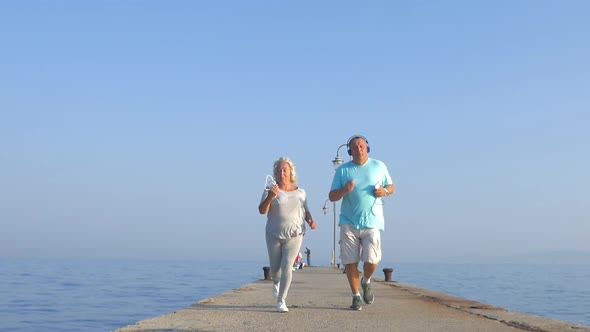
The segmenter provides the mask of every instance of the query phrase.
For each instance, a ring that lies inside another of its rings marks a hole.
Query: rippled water
[[[134,260],[130,261],[118,260],[0,260],[0,331],[111,331],[147,318],[163,315],[188,306],[201,299],[207,298],[262,278],[264,262],[217,262]],[[544,265],[411,264],[384,264],[380,266],[394,268],[394,280],[448,293],[469,299],[502,307],[510,310],[524,312],[590,326],[590,266],[564,265],[560,266]]]
[[[222,263],[209,263],[186,261],[122,261],[32,260],[5,260],[0,262],[0,331],[110,331],[146,318],[162,315],[190,305],[200,299],[206,298],[253,281],[263,277],[262,265],[226,262]]]

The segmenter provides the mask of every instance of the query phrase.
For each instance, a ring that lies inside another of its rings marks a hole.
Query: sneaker
[[[274,298],[278,298],[279,295],[279,291],[280,283],[276,283],[276,285],[273,281],[272,294]]]
[[[374,295],[371,289],[371,283],[362,284],[361,282],[361,286],[363,291],[363,299],[366,304],[372,304],[374,301]]]
[[[361,298],[362,297],[354,295],[353,298],[352,305],[349,307],[353,310],[362,310],[362,305]]]
[[[278,312],[283,313],[285,313],[289,311],[287,306],[284,301],[279,301],[277,305]]]

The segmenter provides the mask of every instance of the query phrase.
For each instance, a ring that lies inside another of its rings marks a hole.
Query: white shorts
[[[380,232],[378,229],[357,229],[353,226],[349,224],[340,225],[340,255],[341,261],[344,265],[357,263],[361,261],[373,264],[378,264],[382,259]]]

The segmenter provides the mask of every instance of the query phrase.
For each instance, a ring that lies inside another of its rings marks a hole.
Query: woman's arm
[[[307,200],[307,196],[304,201],[303,205],[305,212],[305,220],[312,230],[317,228],[317,223],[314,221],[308,206]]]
[[[271,203],[273,199],[277,196],[279,192],[278,185],[275,185],[273,188],[267,191],[267,195],[262,201],[259,205],[258,209],[260,214],[267,214],[270,208]]]
[[[308,224],[312,230],[317,228],[317,223],[314,221],[312,216],[310,212],[308,211],[306,211],[305,219]]]

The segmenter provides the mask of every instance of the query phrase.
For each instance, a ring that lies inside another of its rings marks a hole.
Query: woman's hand
[[[270,197],[272,193],[272,197],[270,198],[274,198],[278,196],[279,194],[279,188],[278,184],[275,184],[275,186],[273,186],[273,188],[269,190],[269,195]]]

